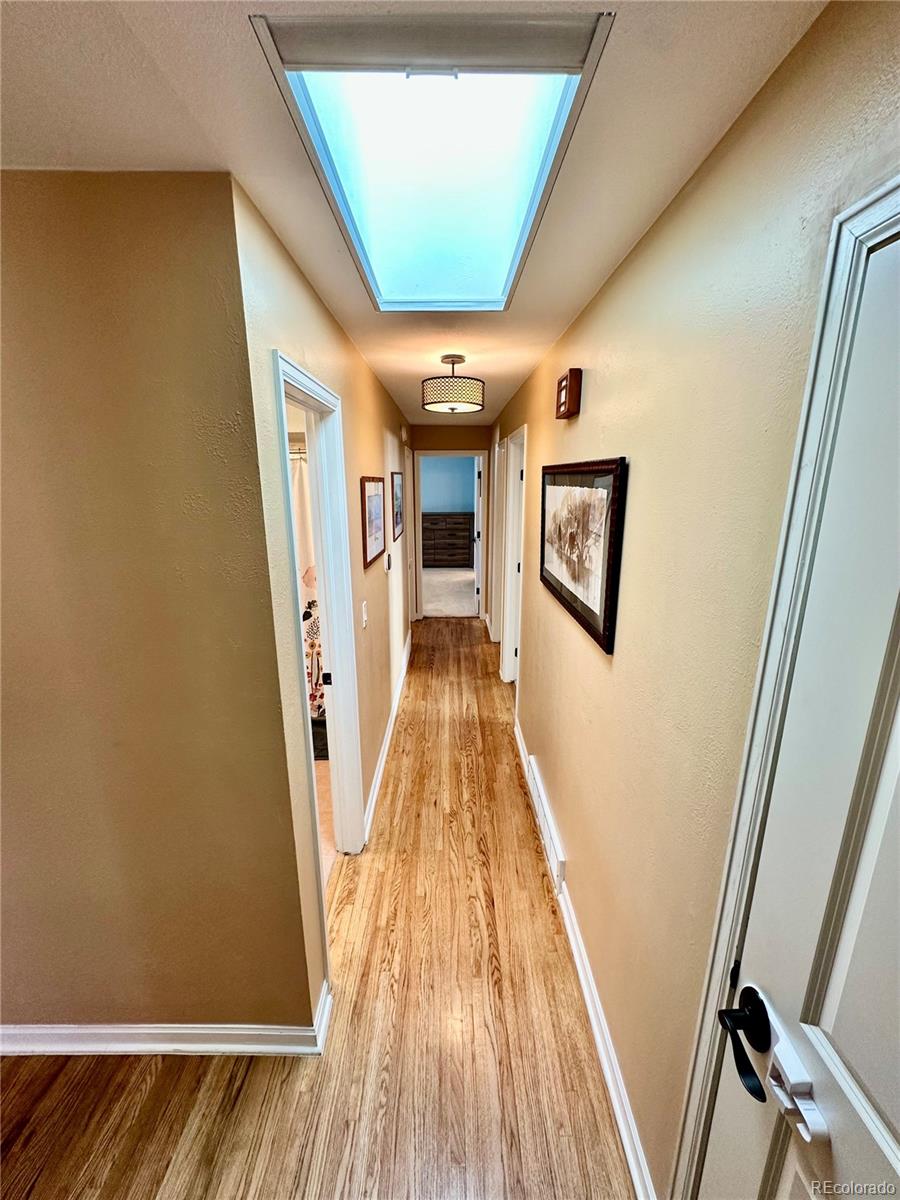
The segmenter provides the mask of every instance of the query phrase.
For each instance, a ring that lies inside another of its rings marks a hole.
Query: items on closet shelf
[[[317,759],[328,758],[325,725],[326,708],[323,678],[323,660],[315,559],[311,526],[308,466],[304,455],[291,453],[291,486],[297,536],[297,555],[307,680],[308,701],[313,727],[314,754]]]

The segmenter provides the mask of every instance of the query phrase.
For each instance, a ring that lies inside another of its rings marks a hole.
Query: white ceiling
[[[440,370],[439,355],[453,350],[467,354],[466,371],[485,377],[488,395],[484,413],[462,422],[490,423],[540,359],[672,199],[823,7],[825,3],[758,0],[618,0],[613,29],[511,307],[500,313],[378,313],[371,305],[249,23],[250,16],[334,11],[336,5],[236,0],[147,0],[141,3],[113,0],[8,0],[2,4],[2,160],[5,167],[111,170],[225,170],[233,173],[273,226],[297,262],[411,421],[446,423],[421,411],[419,380]],[[390,12],[413,7],[412,0],[361,0],[336,7]],[[460,0],[455,4],[428,4],[431,12],[475,7],[478,0]],[[563,0],[543,0],[545,7],[556,8]]]

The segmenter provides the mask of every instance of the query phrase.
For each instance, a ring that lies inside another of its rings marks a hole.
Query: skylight
[[[304,71],[288,71],[290,86],[375,302],[381,310],[499,310],[505,307],[540,204],[580,79],[576,73],[510,73],[408,74],[396,71]]]

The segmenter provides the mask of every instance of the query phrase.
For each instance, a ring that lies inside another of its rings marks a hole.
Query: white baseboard
[[[517,715],[514,720],[514,735],[522,767],[527,781],[528,769],[528,753]]]
[[[333,1008],[334,993],[327,978],[322,981],[319,999],[314,1017],[314,1030],[316,1042],[316,1053],[320,1055],[324,1053],[328,1035]]]
[[[325,1048],[333,1001],[333,994],[326,980],[323,984],[312,1026],[162,1024],[80,1025],[7,1025],[0,1027],[0,1052],[4,1055],[95,1055],[106,1054],[281,1055],[321,1055]]]
[[[365,813],[365,842],[369,839],[382,779],[408,667],[412,645],[412,634],[410,630],[404,649],[401,667],[393,694],[391,708],[367,801]]]
[[[608,1026],[567,886],[564,884],[558,898],[561,912],[572,950],[608,1092],[635,1190],[637,1200],[655,1200],[654,1185],[643,1150],[636,1122],[632,1111]]]
[[[566,859],[558,829],[535,757],[528,754],[517,718],[514,724],[514,731],[527,785],[551,876],[558,895],[565,881]]]
[[[643,1150],[638,1130],[586,950],[565,879],[565,858],[558,888],[558,902],[572,951],[598,1054],[637,1199],[642,1200],[655,1200],[654,1185]],[[518,719],[514,723],[514,735],[552,876],[555,858],[562,853],[556,823],[534,758],[529,756]]]

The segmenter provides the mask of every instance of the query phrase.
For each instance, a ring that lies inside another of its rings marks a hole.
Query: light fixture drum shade
[[[452,374],[426,378],[422,380],[422,409],[434,412],[461,414],[477,412],[483,409],[485,386],[483,379]]]

